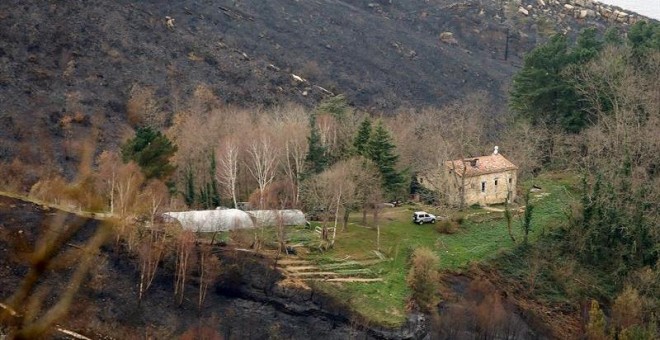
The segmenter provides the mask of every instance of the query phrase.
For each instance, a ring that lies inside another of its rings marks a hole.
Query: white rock
[[[578,19],[579,17],[579,19],[583,19],[587,17],[588,13],[588,11],[586,10],[580,10],[579,13]]]
[[[547,4],[543,1],[545,0],[537,0],[538,5],[541,7],[545,7],[546,5]]]
[[[565,4],[564,7],[566,10],[571,11],[574,9],[574,6],[573,6],[569,4]]]
[[[524,14],[522,15],[528,16],[529,14],[528,10],[522,7],[519,7],[518,12],[519,13]]]
[[[300,82],[308,82],[305,79],[297,75],[293,74],[291,74],[292,77],[295,81]]]
[[[606,18],[610,18],[612,15],[613,14],[611,10],[607,8],[603,7],[600,12],[601,15]]]
[[[458,42],[454,37],[452,32],[442,32],[440,35],[440,40],[445,43],[450,44],[458,44]]]

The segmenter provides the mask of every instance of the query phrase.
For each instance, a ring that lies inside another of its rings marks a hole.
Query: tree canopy
[[[306,169],[312,174],[318,174],[327,168],[327,150],[321,140],[319,129],[316,123],[316,116],[312,115],[310,118],[310,134],[308,138],[308,152],[306,158]]]
[[[367,153],[370,159],[375,163],[381,174],[383,187],[386,192],[391,195],[395,195],[402,187],[405,180],[403,175],[395,169],[398,160],[398,156],[395,151],[396,147],[389,132],[385,127],[382,121],[378,121],[369,141]]]
[[[353,147],[356,154],[362,156],[367,157],[368,155],[369,139],[370,141],[372,130],[372,126],[371,121],[367,116],[362,122],[359,127],[355,138],[353,143]]]
[[[155,178],[162,179],[166,179],[175,171],[175,166],[170,163],[170,158],[177,152],[177,147],[165,136],[161,132],[149,127],[142,127],[137,129],[135,137],[127,141],[121,148],[122,158],[124,162],[135,161],[140,167],[143,173],[147,179]]]
[[[537,47],[525,56],[523,68],[514,76],[510,96],[510,108],[520,116],[529,120],[534,124],[542,123],[558,127],[568,132],[577,133],[593,122],[587,101],[579,89],[580,85],[575,75],[601,52],[605,45],[618,45],[625,44],[631,51],[629,61],[638,68],[644,68],[645,57],[651,51],[660,50],[660,24],[650,22],[640,21],[630,28],[627,41],[621,38],[617,31],[612,29],[608,30],[603,37],[599,37],[596,30],[592,28],[583,30],[574,44],[569,44],[566,36],[558,34],[552,37],[548,42]]]

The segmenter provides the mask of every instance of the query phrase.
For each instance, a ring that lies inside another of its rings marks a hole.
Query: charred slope
[[[354,106],[373,111],[391,111],[401,107],[417,107],[442,104],[475,91],[486,91],[495,101],[494,112],[504,108],[507,85],[524,53],[553,32],[576,32],[582,27],[595,25],[602,28],[610,24],[603,16],[579,18],[582,14],[564,9],[563,1],[524,1],[521,8],[517,1],[348,1],[335,0],[303,1],[220,0],[150,1],[103,0],[54,2],[6,0],[0,5],[0,159],[9,160],[19,155],[25,162],[60,165],[77,158],[73,141],[86,137],[106,148],[114,148],[127,131],[126,105],[130,89],[135,85],[147,86],[155,91],[159,112],[171,117],[199,84],[207,84],[224,103],[243,105],[271,105],[290,100],[312,106],[330,92],[346,94]],[[294,80],[292,73],[305,78],[303,82]],[[172,28],[167,26],[167,16],[174,19]]]
[[[172,338],[198,327],[206,334],[218,334],[230,339],[281,337],[294,339],[322,338],[327,339],[366,338],[407,338],[420,337],[427,332],[424,316],[412,315],[406,326],[396,330],[365,326],[340,303],[334,299],[309,289],[281,286],[281,276],[269,266],[268,260],[243,252],[235,252],[228,249],[221,250],[222,268],[221,280],[209,291],[202,310],[197,309],[197,286],[193,283],[187,287],[184,303],[180,306],[174,301],[173,275],[165,259],[142,303],[137,303],[138,275],[134,259],[111,245],[104,248],[88,278],[78,292],[67,319],[60,322],[62,326],[93,337],[132,338],[146,334],[158,338]],[[0,195],[0,294],[0,301],[4,301],[12,294],[26,274],[29,255],[38,239],[49,229],[65,225],[80,226],[56,256],[54,261],[40,278],[40,284],[34,294],[42,294],[43,307],[52,306],[65,288],[79,257],[76,253],[99,226],[99,222],[52,210]]]

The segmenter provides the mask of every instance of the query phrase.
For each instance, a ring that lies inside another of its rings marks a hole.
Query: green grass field
[[[515,247],[507,231],[504,214],[479,208],[469,208],[462,212],[449,210],[441,211],[428,207],[415,205],[385,209],[380,216],[380,251],[387,259],[369,266],[371,275],[382,278],[383,282],[363,283],[346,283],[314,282],[316,287],[335,296],[341,301],[346,301],[351,309],[370,322],[393,327],[400,326],[405,320],[406,308],[409,292],[406,282],[409,255],[417,247],[423,246],[434,250],[440,259],[440,269],[462,270],[472,262],[479,262],[495,258],[504,251]],[[531,196],[535,206],[530,237],[532,243],[539,235],[566,222],[566,214],[569,204],[574,197],[574,178],[548,175],[536,179],[534,183],[543,189]],[[354,214],[346,232],[338,232],[334,248],[324,252],[312,252],[304,257],[317,263],[344,260],[368,260],[377,259],[377,231],[370,216],[367,227],[359,225],[361,214]],[[465,220],[455,234],[442,234],[436,231],[433,224],[416,225],[411,222],[412,211],[425,210],[436,215],[463,216]],[[318,237],[312,230],[300,228],[291,231],[289,235],[291,241],[312,244]],[[521,243],[523,238],[519,216],[515,216],[512,227],[517,243]]]

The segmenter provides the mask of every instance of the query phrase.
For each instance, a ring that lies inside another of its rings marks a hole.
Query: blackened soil
[[[282,277],[261,257],[227,249],[217,249],[222,261],[223,273],[219,282],[210,289],[201,311],[197,307],[198,285],[193,281],[186,288],[186,297],[181,307],[175,302],[171,264],[164,260],[152,285],[141,304],[137,302],[138,276],[134,259],[119,250],[110,242],[102,251],[93,270],[77,294],[68,318],[59,323],[64,327],[95,337],[129,338],[142,337],[170,338],[197,329],[229,339],[263,339],[273,337],[296,339],[322,338],[326,339],[369,338],[418,338],[427,333],[425,318],[412,314],[408,324],[400,329],[385,329],[361,324],[340,302],[309,289],[282,288],[278,283]],[[89,239],[101,222],[60,213],[18,200],[0,196],[0,299],[5,300],[15,291],[28,269],[28,260],[37,240],[43,239],[48,231],[57,231],[62,248],[54,255],[53,265],[40,279],[37,291],[46,290],[43,307],[52,306],[66,285],[77,262],[69,253],[74,252]]]
[[[131,88],[136,85],[154,90],[159,113],[171,119],[199,85],[207,85],[223,103],[244,106],[267,106],[291,101],[313,106],[329,94],[319,87],[336,94],[345,94],[353,106],[377,113],[393,112],[400,108],[439,106],[478,91],[487,93],[493,100],[493,113],[506,111],[507,87],[525,53],[547,37],[540,33],[541,19],[505,11],[506,1],[328,0],[312,1],[214,0],[148,1],[108,0],[69,1],[3,0],[0,4],[0,161],[9,161],[16,157],[29,164],[50,164],[70,175],[78,160],[71,142],[89,139],[100,149],[114,149],[124,139],[127,128],[126,106]],[[556,31],[578,32],[583,27],[595,26],[604,29],[607,24],[597,20],[577,20],[559,13],[559,9],[548,12],[545,22]],[[62,124],[63,118],[77,116],[74,126]],[[453,33],[453,39],[439,39],[443,32]],[[168,16],[174,19],[172,30],[165,25]],[[307,82],[295,81],[292,74],[305,78]]]

